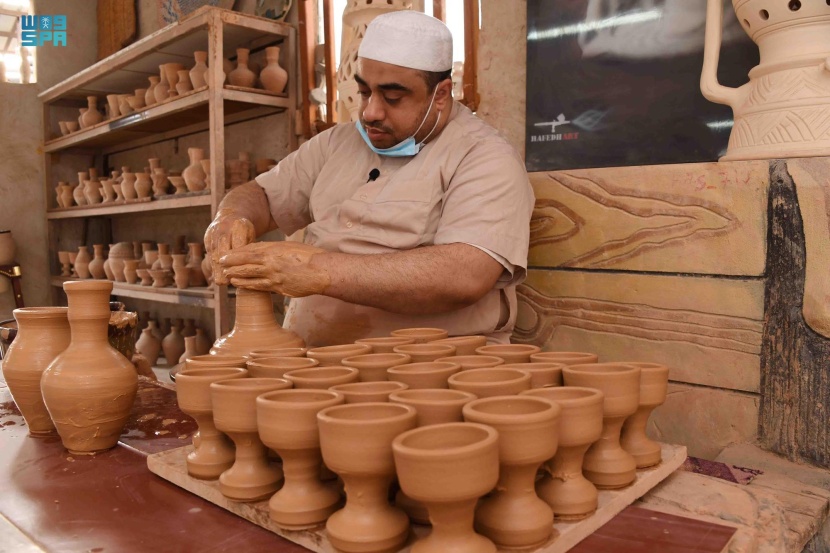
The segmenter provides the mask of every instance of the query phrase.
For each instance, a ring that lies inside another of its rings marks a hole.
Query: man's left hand
[[[233,286],[263,291],[276,292],[289,297],[301,297],[323,293],[330,283],[329,275],[323,268],[313,263],[313,257],[326,251],[303,243],[284,241],[280,242],[259,242],[233,249],[218,261]]]

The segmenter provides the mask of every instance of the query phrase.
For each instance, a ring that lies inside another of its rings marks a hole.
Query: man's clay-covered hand
[[[206,231],[204,240],[207,254],[211,262],[214,282],[218,285],[228,285],[228,279],[218,262],[220,258],[233,249],[240,248],[253,242],[256,237],[254,225],[250,220],[239,216],[234,212],[220,209],[213,221],[209,226]]]
[[[322,268],[314,264],[313,259],[316,254],[325,253],[325,250],[301,243],[285,241],[281,242],[259,242],[233,249],[218,260],[218,267],[234,286],[256,290],[276,292],[289,297],[301,297],[323,293],[330,283],[329,274]]]

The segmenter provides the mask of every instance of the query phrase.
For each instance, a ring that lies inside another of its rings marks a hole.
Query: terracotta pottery
[[[635,459],[638,469],[658,465],[661,461],[661,448],[660,444],[649,439],[646,434],[646,428],[651,412],[666,400],[669,375],[669,369],[662,364],[650,363],[629,362],[625,364],[636,366],[641,369],[640,380],[639,405],[636,413],[628,417],[623,426],[620,443],[624,450],[631,454]]]
[[[462,356],[454,356],[438,359],[435,361],[448,361],[460,364],[462,370],[465,370],[479,368],[488,368],[498,366],[503,364],[504,360],[499,357],[479,355],[464,355]]]
[[[138,197],[135,186],[136,180],[136,174],[128,171],[122,173],[123,179],[121,185],[122,192],[126,200],[134,200]]]
[[[210,386],[214,422],[217,430],[225,433],[235,444],[236,452],[234,465],[219,476],[219,488],[222,494],[229,498],[239,501],[255,501],[269,497],[277,490],[283,477],[282,471],[277,465],[269,465],[267,451],[258,434],[256,397],[265,393],[288,388],[292,386],[287,380],[270,378],[245,378],[214,382]]]
[[[157,102],[155,95],[155,90],[161,79],[157,76],[151,76],[147,78],[149,79],[150,85],[145,93],[145,105],[150,106]]]
[[[152,366],[156,366],[158,359],[161,349],[161,340],[158,339],[155,333],[157,329],[157,325],[156,321],[150,320],[147,327],[143,329],[140,336],[135,345],[136,350],[140,353],[149,361]]]
[[[604,395],[600,390],[573,386],[542,388],[525,391],[520,394],[543,398],[558,404],[561,409],[559,429],[559,442],[556,455],[544,465],[542,478],[536,481],[536,492],[553,510],[555,517],[565,520],[578,520],[593,514],[597,507],[598,495],[596,487],[582,475],[582,467],[584,456],[591,444],[600,438],[602,432],[603,406]]]
[[[69,256],[70,252],[66,251],[58,251],[58,258],[61,265],[61,276],[67,276],[67,277],[71,275],[70,262],[70,258]]]
[[[65,121],[59,121],[58,123],[61,135],[61,136],[65,136],[70,133],[69,132]]]
[[[132,259],[134,254],[132,244],[128,242],[120,242],[110,246],[108,257],[109,264],[116,282],[125,282],[126,280],[124,273],[124,263],[126,259]]]
[[[222,354],[205,354],[192,357],[186,360],[186,366],[188,370],[192,369],[215,368],[225,368],[229,367],[238,368],[246,368],[246,363],[248,360],[245,356]]]
[[[249,371],[251,377],[283,378],[286,372],[302,369],[312,368],[318,366],[318,360],[296,357],[287,357],[285,358],[276,357],[272,358],[265,358],[251,359],[247,361],[246,366]]]
[[[598,356],[592,353],[578,352],[570,352],[549,351],[531,354],[531,362],[540,363],[545,363],[549,362],[556,363],[561,363],[566,365],[589,364],[598,362]]]
[[[189,71],[183,69],[178,71],[177,70],[178,80],[176,87],[177,92],[180,96],[193,90],[189,75]]]
[[[327,389],[336,385],[357,382],[359,375],[358,370],[350,367],[332,366],[326,366],[324,367],[316,367],[286,371],[283,376],[287,380],[291,381],[296,389]]]
[[[113,203],[116,199],[116,195],[113,186],[113,179],[103,179],[99,182],[101,182],[104,198],[102,203]]]
[[[168,85],[168,97],[173,97],[178,95],[176,86],[179,80],[179,71],[184,70],[184,65],[179,63],[168,63],[162,65],[161,68],[165,75]]]
[[[151,269],[157,269],[172,270],[172,258],[170,252],[170,248],[169,244],[163,243],[158,243],[158,252],[156,261],[152,265]]]
[[[187,263],[187,266],[190,272],[189,277],[189,285],[192,286],[204,287],[207,283],[201,268],[201,264],[204,258],[202,247],[202,243],[196,242],[194,243],[188,243],[189,253],[189,259]]]
[[[393,392],[389,397],[389,402],[409,405],[417,411],[417,426],[423,426],[453,422],[463,422],[462,409],[465,404],[477,398],[473,394],[459,390],[441,389],[411,389]]]
[[[41,391],[41,376],[49,364],[68,347],[70,340],[70,332],[66,307],[34,307],[14,309],[13,314],[18,326],[17,335],[3,358],[2,371],[12,397],[28,426],[29,434],[36,437],[54,435],[56,430],[44,403]]]
[[[204,330],[200,328],[196,328],[195,332],[196,342],[196,348],[199,355],[205,355],[209,353],[212,342],[206,334]]]
[[[244,48],[237,48],[237,66],[228,76],[228,80],[232,85],[242,87],[253,88],[255,84],[257,75],[249,69],[248,64],[249,50]]]
[[[538,353],[542,350],[538,346],[526,344],[500,344],[498,345],[483,346],[476,349],[476,353],[480,355],[485,355],[499,357],[504,359],[505,363],[527,363],[531,362],[530,355]]]
[[[206,85],[205,74],[208,68],[207,63],[208,52],[204,51],[194,51],[194,57],[196,63],[189,73],[189,77],[191,84],[194,89],[197,89]]]
[[[147,88],[138,88],[134,90],[134,94],[131,101],[128,97],[128,104],[136,110],[141,110],[147,107],[146,98]]]
[[[392,441],[398,435],[415,427],[417,414],[414,409],[404,405],[385,403],[363,403],[328,407],[317,414],[322,454],[325,465],[340,476],[345,483],[346,503],[344,508],[331,515],[326,524],[327,537],[335,548],[346,553],[366,553],[395,551],[403,545],[409,533],[409,521],[404,512],[390,505],[387,500],[389,487],[395,475],[395,465],[392,450]]]
[[[317,417],[318,412],[329,407],[342,404],[345,398],[337,392],[322,390],[293,390],[272,391],[256,398],[257,422],[260,438],[265,445],[276,451],[281,458],[285,481],[283,487],[269,499],[270,516],[281,528],[298,529],[322,523],[341,506],[341,498],[337,490],[322,483],[319,477],[322,464]]]
[[[81,128],[88,128],[100,123],[104,118],[97,108],[97,98],[94,96],[87,96],[88,108],[81,116]]]
[[[371,353],[342,359],[342,365],[355,368],[359,371],[360,382],[387,381],[387,369],[396,366],[410,363],[412,361],[410,356],[405,354],[391,353]]]
[[[79,278],[84,279],[90,278],[91,274],[89,271],[88,267],[91,261],[90,255],[86,246],[80,246],[74,264],[75,270]]]
[[[74,202],[73,191],[74,193],[74,186],[71,184],[67,184],[63,187],[61,195],[65,207],[71,207]]]
[[[255,359],[277,357],[304,357],[307,350],[306,348],[298,347],[293,347],[289,348],[267,348],[252,350],[249,355],[250,355],[251,359]]]
[[[87,173],[83,172],[78,173],[79,178],[79,182],[73,189],[73,197],[75,204],[80,206],[87,205],[87,200],[84,194],[84,180],[88,180]]]
[[[119,102],[119,110],[122,115],[127,115],[133,113],[134,109],[133,111],[132,107],[128,104],[127,99],[131,96],[126,94],[118,94]]]
[[[341,393],[345,398],[345,403],[350,404],[355,403],[388,402],[391,393],[408,389],[406,384],[399,382],[373,381],[375,382],[358,382],[343,384],[332,386],[328,389]]]
[[[158,259],[158,250],[153,250],[149,249],[144,251],[144,265],[149,269],[153,267]]]
[[[415,339],[410,337],[377,337],[375,338],[370,338],[360,339],[355,341],[356,344],[367,345],[371,346],[371,353],[393,353],[393,348],[397,346],[411,344],[415,343]]]
[[[371,353],[371,347],[366,345],[358,344],[344,344],[340,345],[326,346],[307,349],[306,357],[319,360],[321,366],[340,366],[343,359],[356,356],[365,355]]]
[[[148,269],[142,269],[140,268],[136,270],[136,274],[141,280],[140,284],[144,286],[150,286],[153,284],[153,280],[150,274]]]
[[[414,363],[432,362],[440,358],[454,356],[455,350],[455,346],[447,344],[441,344],[435,345],[431,343],[414,344],[398,346],[392,349],[396,353],[409,355]]]
[[[470,392],[480,398],[517,394],[531,388],[531,378],[529,373],[516,369],[504,369],[500,367],[473,369],[460,372],[448,378],[448,388]]]
[[[269,347],[303,347],[306,343],[293,332],[281,328],[276,320],[270,293],[240,288],[236,292],[236,318],[234,328],[230,333],[218,339],[211,349],[211,353],[227,353],[247,355],[251,350]]]
[[[169,178],[164,168],[152,169],[152,176],[151,174],[152,184],[153,196],[157,198],[168,194],[169,184]]]
[[[103,281],[76,281],[64,283],[63,287],[68,299],[68,318],[71,329],[71,341],[66,350],[56,357],[43,374],[41,381],[44,401],[65,447],[73,454],[93,454],[115,446],[128,417],[137,391],[137,372],[128,360],[108,343],[108,324],[110,317],[109,297],[112,291],[112,283]]]
[[[190,272],[188,268],[183,266],[174,268],[174,280],[175,284],[178,289],[185,289],[189,287]]]
[[[152,286],[157,288],[161,288],[166,287],[172,285],[172,272],[168,270],[162,269],[151,269],[147,272],[149,272],[152,278],[153,282]]]
[[[124,259],[124,273],[125,281],[130,284],[136,284],[138,277],[137,272],[137,268],[140,260],[136,259]]]
[[[455,346],[456,350],[455,354],[458,356],[471,356],[476,354],[476,348],[486,345],[487,340],[485,336],[477,335],[473,335],[471,336],[457,336],[431,341],[431,343],[438,344],[449,344]]]
[[[446,362],[421,362],[396,366],[387,370],[387,375],[389,380],[404,383],[408,385],[410,389],[432,389],[447,388],[448,384],[448,378],[462,370],[458,363]]]
[[[203,159],[199,161],[202,169],[206,176],[205,177],[204,186],[197,182],[191,182],[188,186],[188,191],[198,191],[202,190],[211,186],[211,164],[209,159]]]
[[[186,318],[188,319],[184,319],[184,322],[182,330],[182,335],[185,337],[191,337],[196,335],[195,320],[191,318]]]
[[[187,367],[176,376],[176,388],[178,405],[182,412],[194,418],[198,425],[198,441],[194,435],[194,451],[189,453],[186,460],[188,474],[193,477],[203,479],[215,479],[234,464],[235,451],[228,438],[217,430],[214,423],[210,387],[210,383],[232,379],[243,379],[248,375],[245,369],[231,366],[206,368],[190,368],[191,359],[186,361]]]
[[[478,506],[475,515],[475,528],[501,547],[515,548],[536,547],[544,543],[552,536],[553,513],[550,507],[535,494],[534,483],[538,467],[557,452],[561,408],[556,403],[530,396],[508,396],[479,399],[466,404],[463,409],[465,421],[485,424],[498,430],[499,466],[499,478],[495,491]]]
[[[94,256],[88,265],[88,270],[93,279],[103,279],[107,277],[103,267],[105,262],[104,251],[104,244],[93,244]]]
[[[103,200],[100,190],[100,183],[96,180],[91,179],[83,181],[83,193],[88,205],[95,205],[101,203]]]
[[[437,328],[405,328],[392,331],[390,335],[394,337],[410,337],[414,339],[414,344],[422,344],[436,340],[448,338],[448,332],[445,330]]]
[[[158,84],[154,87],[153,91],[156,103],[161,103],[168,99],[169,95],[170,86],[164,69],[164,65],[159,65],[159,71],[160,75]]]
[[[205,180],[206,174],[200,162],[204,157],[204,150],[200,148],[188,148],[188,153],[190,164],[183,171],[181,175],[184,179],[188,189],[195,191],[205,189]]]
[[[213,284],[211,257],[206,255],[201,264],[202,271],[207,281],[207,285],[210,286]]]
[[[264,89],[278,94],[284,92],[288,78],[288,74],[286,70],[279,65],[280,46],[266,47],[266,53],[267,65],[262,70],[259,76],[260,81]]]
[[[184,338],[181,334],[181,325],[178,321],[172,325],[170,332],[166,335],[162,341],[162,348],[168,366],[171,367],[177,363],[179,358],[185,351]]]
[[[531,388],[539,388],[555,386],[562,386],[563,382],[562,375],[562,369],[567,365],[560,363],[510,363],[499,366],[502,368],[510,368],[522,370],[529,373],[531,377]]]
[[[475,532],[473,528],[474,512],[479,498],[493,489],[499,478],[499,453],[497,432],[492,427],[471,423],[447,423],[406,431],[393,440],[394,459],[399,482],[404,492],[426,505],[432,525],[432,532],[411,547],[412,553],[494,553],[498,550],[489,539]]]
[[[599,363],[564,367],[563,372],[565,386],[579,386],[599,389],[604,393],[603,412],[603,429],[601,437],[589,449],[583,462],[583,473],[598,489],[614,489],[624,487],[632,483],[636,476],[636,460],[620,446],[620,434],[625,419],[637,412],[639,402],[640,368],[622,363]]]
[[[106,98],[109,109],[109,119],[118,119],[121,115],[118,103],[119,98],[117,94],[108,94]]]
[[[66,124],[68,130],[70,134],[79,130],[80,126],[78,121],[67,121]]]
[[[106,276],[106,279],[110,281],[115,281],[115,279],[113,271],[112,272],[110,260],[109,258],[104,261],[103,268],[104,271]]]
[[[151,195],[153,184],[149,173],[143,172],[135,172],[136,179],[134,185],[136,193],[138,198],[147,198]]]

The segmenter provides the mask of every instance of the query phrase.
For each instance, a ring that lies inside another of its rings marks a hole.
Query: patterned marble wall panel
[[[536,195],[536,207],[532,221],[529,260],[531,266],[585,268],[724,275],[761,275],[764,269],[767,225],[766,214],[769,171],[767,161],[690,164],[577,170],[530,174]]]
[[[759,392],[760,356],[763,322],[764,283],[762,279],[734,279],[568,270],[531,270],[525,283],[519,287],[519,314],[512,341],[538,344],[547,350],[591,351],[600,355],[601,360],[635,360],[663,363],[670,367],[670,379],[674,381],[749,392]]]

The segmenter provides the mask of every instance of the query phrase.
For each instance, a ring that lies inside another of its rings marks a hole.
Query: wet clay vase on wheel
[[[355,343],[358,344],[369,345],[371,348],[371,353],[393,353],[393,348],[397,346],[411,344],[415,342],[415,338],[403,337],[377,337],[375,338],[368,338],[356,340]]]
[[[344,397],[347,404],[360,403],[383,402],[388,402],[390,394],[397,391],[402,391],[407,389],[408,385],[398,382],[394,382],[383,381],[379,382],[356,382],[336,385],[329,388],[329,390],[341,393]]]
[[[669,369],[662,364],[631,362],[627,364],[641,368],[639,405],[636,413],[628,417],[624,423],[621,435],[621,444],[624,450],[631,454],[635,459],[638,469],[654,466],[661,462],[661,448],[660,444],[649,439],[646,434],[646,428],[651,411],[666,401],[669,373]]]
[[[489,540],[472,529],[477,500],[496,485],[499,473],[498,435],[495,429],[484,425],[469,423],[447,423],[410,430],[397,436],[393,443],[394,459],[401,488],[405,493],[426,505],[432,525],[432,532],[412,546],[411,553],[496,553],[496,546]]]
[[[371,346],[355,344],[344,344],[342,345],[336,345],[311,348],[307,350],[306,355],[309,358],[316,359],[320,362],[320,366],[340,366],[343,359],[347,358],[371,353]]]
[[[326,408],[342,404],[345,398],[337,392],[325,390],[292,390],[271,391],[256,398],[258,434],[264,444],[275,451],[283,459],[284,485],[269,501],[270,518],[281,527],[291,529],[300,529],[322,523],[341,506],[341,496],[335,488],[324,485],[319,478],[322,462],[317,417],[317,413]]]
[[[236,299],[236,318],[233,330],[228,334],[218,339],[211,349],[212,353],[247,355],[251,350],[269,347],[303,347],[306,343],[293,332],[282,328],[277,322],[274,313],[273,305],[270,293],[238,288]]]
[[[526,344],[500,344],[496,345],[484,346],[476,348],[476,354],[481,355],[494,356],[502,358],[505,363],[527,363],[531,361],[530,356],[535,353],[539,353],[542,349],[537,346]]]
[[[480,398],[517,394],[531,388],[531,378],[529,373],[516,369],[503,369],[499,366],[494,368],[472,369],[452,375],[448,380],[448,388],[470,392]]]
[[[421,363],[414,363],[396,366],[387,370],[388,379],[392,381],[401,382],[408,385],[410,389],[432,389],[447,388],[448,378],[460,371],[461,367],[457,363],[449,362],[425,362]]]
[[[179,372],[176,378],[176,388],[178,405],[182,412],[194,418],[200,428],[193,439],[194,451],[189,453],[186,459],[187,471],[191,477],[203,479],[217,479],[222,473],[233,465],[235,457],[234,449],[230,440],[216,429],[213,418],[213,411],[210,390],[210,383],[231,379],[241,379],[247,377],[247,370],[237,367],[219,367],[196,369],[191,369],[187,359],[185,370]]]
[[[413,408],[403,405],[384,403],[363,403],[330,407],[317,414],[322,455],[325,465],[340,476],[345,483],[346,503],[344,508],[331,515],[326,524],[327,537],[335,548],[346,553],[375,553],[395,551],[403,545],[409,533],[409,520],[404,512],[389,505],[387,498],[390,484],[395,476],[395,466],[392,451],[392,441],[398,435],[415,427],[417,414]]]
[[[596,363],[598,364],[574,365],[563,369],[565,386],[578,386],[599,389],[604,393],[603,410],[603,429],[601,437],[589,449],[583,462],[583,473],[598,489],[613,489],[625,487],[633,482],[636,476],[636,462],[632,455],[623,450],[620,444],[620,434],[625,419],[637,412],[639,399],[640,368],[631,365],[620,363]]]
[[[107,281],[77,281],[64,283],[63,287],[68,299],[68,318],[71,330],[71,344],[46,368],[41,380],[44,401],[64,445],[73,454],[93,454],[115,446],[127,420],[137,391],[138,381],[134,365],[108,343],[108,325],[110,318],[109,297],[112,291],[112,283]]]
[[[271,358],[250,359],[246,363],[246,367],[249,371],[251,377],[260,378],[282,378],[286,372],[302,369],[312,368],[318,365],[317,360],[300,357],[290,357],[284,358],[275,357]]]
[[[372,382],[388,380],[387,375],[387,369],[396,366],[406,364],[411,362],[411,357],[405,354],[389,353],[369,353],[371,354],[359,355],[345,358],[341,362],[343,366],[355,368],[359,371],[359,377],[361,382]]]
[[[537,470],[541,464],[555,454],[558,445],[560,406],[544,399],[527,396],[509,396],[480,399],[466,404],[463,409],[464,421],[485,424],[498,430],[499,460],[500,466],[497,490],[478,506],[475,516],[475,528],[499,546],[513,548],[536,547],[548,540],[552,533],[553,513],[549,506],[537,496],[534,487]]]
[[[270,496],[277,490],[283,477],[282,470],[276,466],[269,465],[267,450],[258,435],[256,397],[262,394],[291,387],[290,383],[283,379],[261,378],[245,378],[214,382],[210,386],[214,422],[217,430],[225,433],[235,444],[236,452],[234,465],[219,476],[219,487],[222,494],[227,497],[239,501],[256,501]]]
[[[44,403],[41,391],[41,378],[44,371],[59,353],[64,352],[70,341],[70,331],[66,307],[34,307],[14,309],[13,314],[18,326],[17,335],[3,358],[2,371],[14,401],[24,418],[28,427],[30,435],[37,437],[54,435],[56,430]]]
[[[558,404],[561,408],[558,449],[553,459],[547,461],[543,468],[543,477],[536,482],[536,492],[553,510],[555,517],[565,520],[578,520],[593,514],[597,508],[598,494],[596,487],[582,475],[582,467],[584,454],[593,443],[600,438],[602,432],[603,404],[604,395],[600,390],[571,386],[528,390],[520,394],[543,398]]]
[[[415,328],[407,328],[395,330],[389,333],[392,337],[406,337],[413,338],[415,344],[424,344],[436,340],[448,338],[448,331],[438,328],[426,328],[419,327]]]
[[[545,363],[549,362],[556,363],[561,363],[566,365],[589,364],[598,362],[598,357],[596,354],[584,352],[567,352],[550,351],[531,354],[530,362],[539,363]]]

